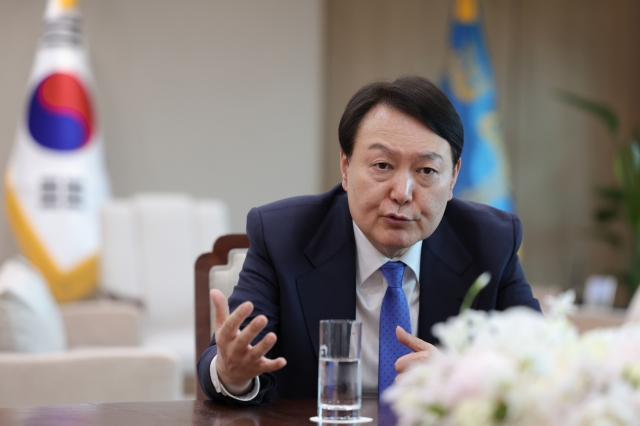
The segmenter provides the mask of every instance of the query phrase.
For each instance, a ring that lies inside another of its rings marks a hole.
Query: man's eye
[[[422,171],[423,173],[428,175],[431,174],[435,173],[435,170],[431,168],[427,167],[425,168],[423,168]]]
[[[382,170],[388,169],[389,167],[390,166],[386,163],[376,163],[375,166],[376,167]]]

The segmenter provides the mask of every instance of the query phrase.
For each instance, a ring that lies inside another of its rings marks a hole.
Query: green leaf
[[[447,414],[447,410],[442,405],[438,404],[434,404],[429,406],[428,407],[428,411],[429,411],[438,416],[441,417],[445,416]]]
[[[615,163],[616,171],[621,182],[622,192],[626,207],[628,219],[638,236],[640,233],[640,146],[637,140],[633,140],[628,144],[620,148],[617,153],[615,159]]]
[[[619,213],[618,209],[606,208],[597,208],[594,212],[593,216],[595,221],[603,223],[612,221],[619,218]]]
[[[632,295],[638,287],[640,283],[640,238],[636,237],[636,241],[634,253],[632,259],[632,263],[627,282]]]
[[[598,186],[594,189],[594,193],[597,197],[608,200],[612,202],[616,202],[617,203],[623,201],[623,193],[621,187],[617,186]]]
[[[499,423],[505,420],[505,419],[507,415],[507,406],[505,402],[504,401],[500,401],[498,405],[494,414],[494,419]]]
[[[589,113],[597,117],[603,123],[614,139],[617,139],[617,134],[619,125],[619,121],[617,115],[611,108],[604,104],[593,101],[588,99],[560,89],[555,89],[554,94],[560,101]]]

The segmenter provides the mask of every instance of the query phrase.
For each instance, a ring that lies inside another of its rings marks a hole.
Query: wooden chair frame
[[[209,345],[211,340],[211,318],[209,280],[211,267],[219,265],[224,265],[228,263],[228,254],[232,249],[241,248],[249,248],[249,241],[246,234],[230,234],[218,238],[215,242],[212,251],[204,253],[197,258],[195,265],[195,315],[196,365],[201,355]],[[199,385],[197,371],[195,384],[197,400],[206,400],[207,398]]]

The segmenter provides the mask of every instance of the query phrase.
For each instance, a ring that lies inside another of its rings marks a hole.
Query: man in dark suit
[[[488,286],[477,296],[471,308],[487,310],[523,305],[540,310],[522,271],[517,254],[523,233],[517,216],[482,205],[451,198],[460,167],[464,133],[457,113],[445,95],[434,85],[422,77],[403,77],[391,83],[381,82],[364,86],[349,102],[339,125],[342,183],[325,194],[288,199],[251,210],[247,220],[247,233],[251,243],[238,284],[228,302],[220,292],[212,290],[212,298],[216,307],[215,336],[198,363],[198,377],[202,388],[211,399],[243,401],[247,404],[264,404],[275,396],[289,398],[312,398],[317,396],[319,321],[323,319],[357,319],[363,321],[363,387],[366,394],[382,390],[381,372],[388,360],[377,356],[390,345],[405,350],[392,360],[398,373],[417,360],[428,358],[438,342],[430,332],[433,325],[457,314],[466,292],[479,275],[488,270],[492,277]],[[386,335],[389,319],[384,307],[393,296],[394,309],[402,312],[400,323],[391,324],[392,340]]]

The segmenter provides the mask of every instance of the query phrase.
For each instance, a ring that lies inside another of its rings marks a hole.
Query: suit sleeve
[[[254,304],[254,310],[241,326],[242,329],[254,318],[259,315],[265,315],[268,320],[268,324],[252,343],[256,344],[269,332],[278,333],[279,305],[279,291],[277,274],[265,242],[262,218],[259,210],[254,208],[249,213],[247,219],[247,234],[250,241],[250,246],[239,279],[238,283],[229,299],[230,313],[242,303],[248,300]],[[267,405],[272,398],[275,390],[276,380],[273,374],[266,373],[259,376],[260,384],[260,391],[254,400],[247,401],[239,401],[217,393],[212,383],[209,370],[210,364],[217,352],[216,340],[214,336],[209,347],[204,351],[197,365],[197,372],[200,385],[207,397],[213,400],[222,401],[238,405]]]
[[[518,217],[513,214],[513,250],[504,270],[497,295],[496,305],[496,309],[503,310],[513,306],[526,306],[538,311],[542,311],[541,310],[538,300],[534,298],[531,288],[527,282],[519,260],[518,252],[522,241],[522,226]]]

